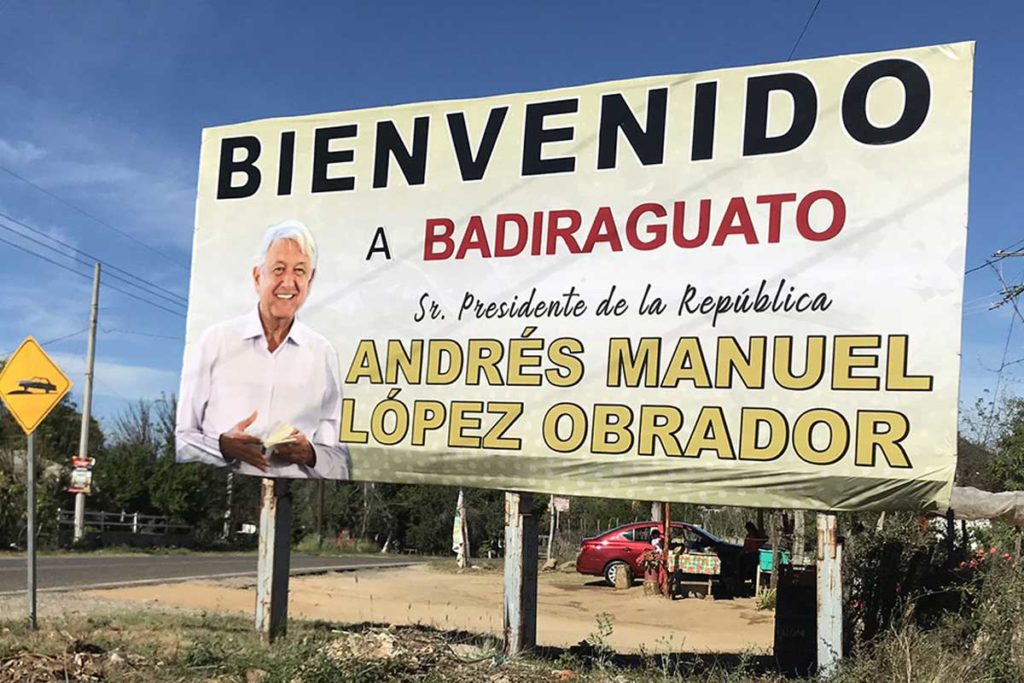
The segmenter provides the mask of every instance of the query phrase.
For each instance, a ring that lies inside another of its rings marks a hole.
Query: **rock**
[[[551,558],[546,561],[543,565],[541,569],[546,572],[549,571],[555,571],[558,567],[558,562],[556,558]]]
[[[108,659],[109,663],[113,666],[118,667],[122,666],[127,663],[126,657],[115,651],[109,654]]]
[[[269,672],[261,669],[251,669],[246,672],[245,679],[247,683],[263,683],[269,676]]]
[[[560,567],[560,571],[570,573],[576,571],[575,562],[573,561],[567,561],[562,563]]]
[[[570,681],[576,679],[578,675],[575,671],[569,670],[557,670],[552,672],[554,680],[559,681]]]

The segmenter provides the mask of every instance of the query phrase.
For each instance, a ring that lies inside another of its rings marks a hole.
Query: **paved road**
[[[57,590],[88,587],[103,587],[172,581],[199,578],[225,578],[231,576],[255,575],[257,563],[256,554],[198,554],[194,555],[138,555],[106,556],[75,555],[37,558],[37,589],[42,590]],[[291,559],[291,575],[329,571],[405,566],[420,562],[406,557],[326,557],[292,554]],[[0,595],[24,591],[26,587],[26,560],[24,556],[0,558]]]

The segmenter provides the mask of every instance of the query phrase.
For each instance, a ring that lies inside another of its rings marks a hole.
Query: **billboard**
[[[695,503],[847,510],[938,507],[948,502],[955,465],[960,328],[966,233],[973,46],[972,42],[679,75],[657,76],[529,93],[263,120],[203,130],[179,429],[178,459],[232,465],[246,474],[439,484]]]

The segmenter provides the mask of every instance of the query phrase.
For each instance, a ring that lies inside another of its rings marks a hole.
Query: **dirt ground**
[[[576,574],[542,574],[539,583],[538,645],[568,647],[600,632],[598,615],[610,614],[611,633],[603,637],[605,643],[619,652],[636,652],[642,647],[648,652],[737,652],[769,653],[772,644],[774,621],[771,611],[757,611],[752,598],[717,600],[690,598],[672,601],[644,595],[640,585],[620,592]],[[472,571],[454,575],[425,565],[392,570],[349,572],[291,578],[289,616],[349,623],[369,622],[422,625],[500,635],[502,627],[502,575],[500,571]],[[91,591],[84,595],[104,603],[125,601],[163,607],[253,613],[256,589],[249,581],[233,580],[222,582],[203,581]]]

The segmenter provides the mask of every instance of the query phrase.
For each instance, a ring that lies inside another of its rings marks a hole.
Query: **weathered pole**
[[[803,510],[796,510],[794,513],[794,528],[793,551],[791,560],[792,564],[804,564],[805,548],[805,514]]]
[[[288,585],[290,562],[290,544],[292,513],[292,503],[289,480],[264,478],[262,482],[257,574],[256,628],[262,641],[269,644],[287,632]]]
[[[80,430],[79,457],[83,459],[89,457],[89,436],[91,416],[92,389],[94,373],[95,348],[101,268],[101,263],[95,262],[94,272],[86,366],[85,381],[82,409],[82,418]],[[76,544],[83,539],[86,496],[85,492],[77,492],[75,496],[75,512],[73,539]]]
[[[663,525],[662,548],[662,566],[664,569],[664,579],[661,586],[661,590],[664,597],[672,599],[668,569],[669,548],[671,536],[671,504],[666,501],[663,505]]]
[[[504,631],[504,649],[507,655],[517,655],[536,646],[538,546],[536,518],[533,513],[533,494],[518,492],[505,492],[505,542],[503,627]]]
[[[316,481],[317,497],[317,544],[318,548],[323,548],[324,526],[324,515],[325,493],[324,495],[325,484],[324,480],[320,479]]]
[[[839,542],[837,518],[836,514],[817,514],[817,533],[818,539],[816,575],[817,583],[817,631],[818,643],[817,652],[818,672],[820,677],[828,677],[834,673],[842,656],[843,625],[842,620],[842,582],[841,577],[842,547]]]
[[[30,433],[27,437],[27,455],[26,459],[27,477],[26,499],[27,503],[27,527],[26,531],[28,614],[28,622],[30,630],[35,630],[37,626],[36,566],[35,527],[36,487],[36,463],[34,441],[34,434]]]
[[[552,548],[556,525],[556,512],[554,495],[552,494],[549,500],[549,532],[547,541],[546,556],[546,561],[550,563],[552,556]]]

